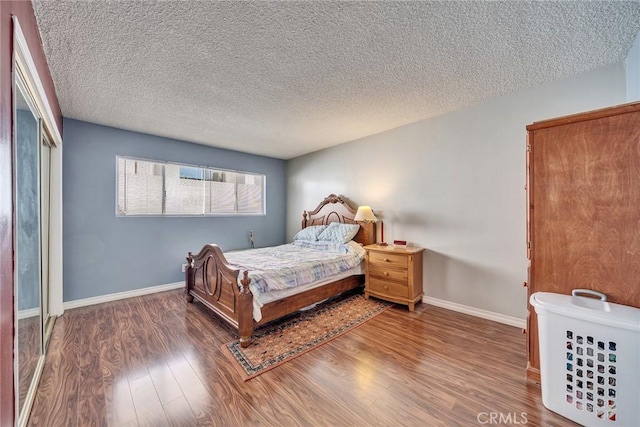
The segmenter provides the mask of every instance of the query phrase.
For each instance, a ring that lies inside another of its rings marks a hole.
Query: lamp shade
[[[370,206],[360,206],[358,209],[356,214],[354,218],[354,221],[359,222],[377,222],[377,219],[372,210]]]

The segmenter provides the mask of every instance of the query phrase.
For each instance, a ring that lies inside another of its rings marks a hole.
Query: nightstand
[[[365,297],[373,296],[385,300],[408,305],[409,311],[414,311],[415,303],[421,301],[423,294],[423,248],[415,247],[408,247],[404,249],[396,249],[392,246],[380,246],[373,244],[364,247],[366,251],[366,259],[365,272],[366,276],[365,287]]]

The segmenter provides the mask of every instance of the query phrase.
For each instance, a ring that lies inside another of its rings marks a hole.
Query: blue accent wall
[[[205,243],[217,243],[224,251],[249,247],[249,230],[253,230],[256,247],[277,245],[285,243],[286,201],[285,161],[118,129],[64,118],[63,176],[64,302],[177,282],[185,279],[181,269],[188,251],[198,252]],[[116,217],[116,155],[130,156],[149,159],[261,173],[266,175],[266,216],[186,217]]]

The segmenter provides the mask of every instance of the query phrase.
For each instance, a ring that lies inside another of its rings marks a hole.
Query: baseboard
[[[63,302],[63,310],[76,308],[103,303],[113,301],[166,291],[182,288],[185,286],[184,282],[176,282],[173,283],[149,287],[133,290],[99,296],[76,300]]]
[[[526,320],[493,312],[448,301],[426,296],[423,296],[423,303],[432,305],[443,308],[462,313],[508,325],[520,328],[526,328]]]
[[[34,308],[23,310],[19,310],[17,316],[18,320],[20,320],[32,317],[38,316],[41,314],[40,307],[36,307]]]

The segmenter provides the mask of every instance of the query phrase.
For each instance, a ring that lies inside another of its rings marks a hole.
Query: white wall
[[[640,100],[640,33],[639,31],[625,61],[626,77],[626,82],[627,102],[637,101]]]
[[[371,205],[385,226],[385,240],[404,239],[427,249],[424,260],[424,291],[428,296],[513,317],[526,318],[526,292],[521,283],[527,279],[526,238],[525,149],[526,125],[535,121],[608,106],[625,102],[625,71],[623,62],[556,82],[500,97],[478,105],[290,160],[287,165],[287,239],[291,239],[300,226],[301,211],[312,208],[329,193],[342,194],[354,203]]]

